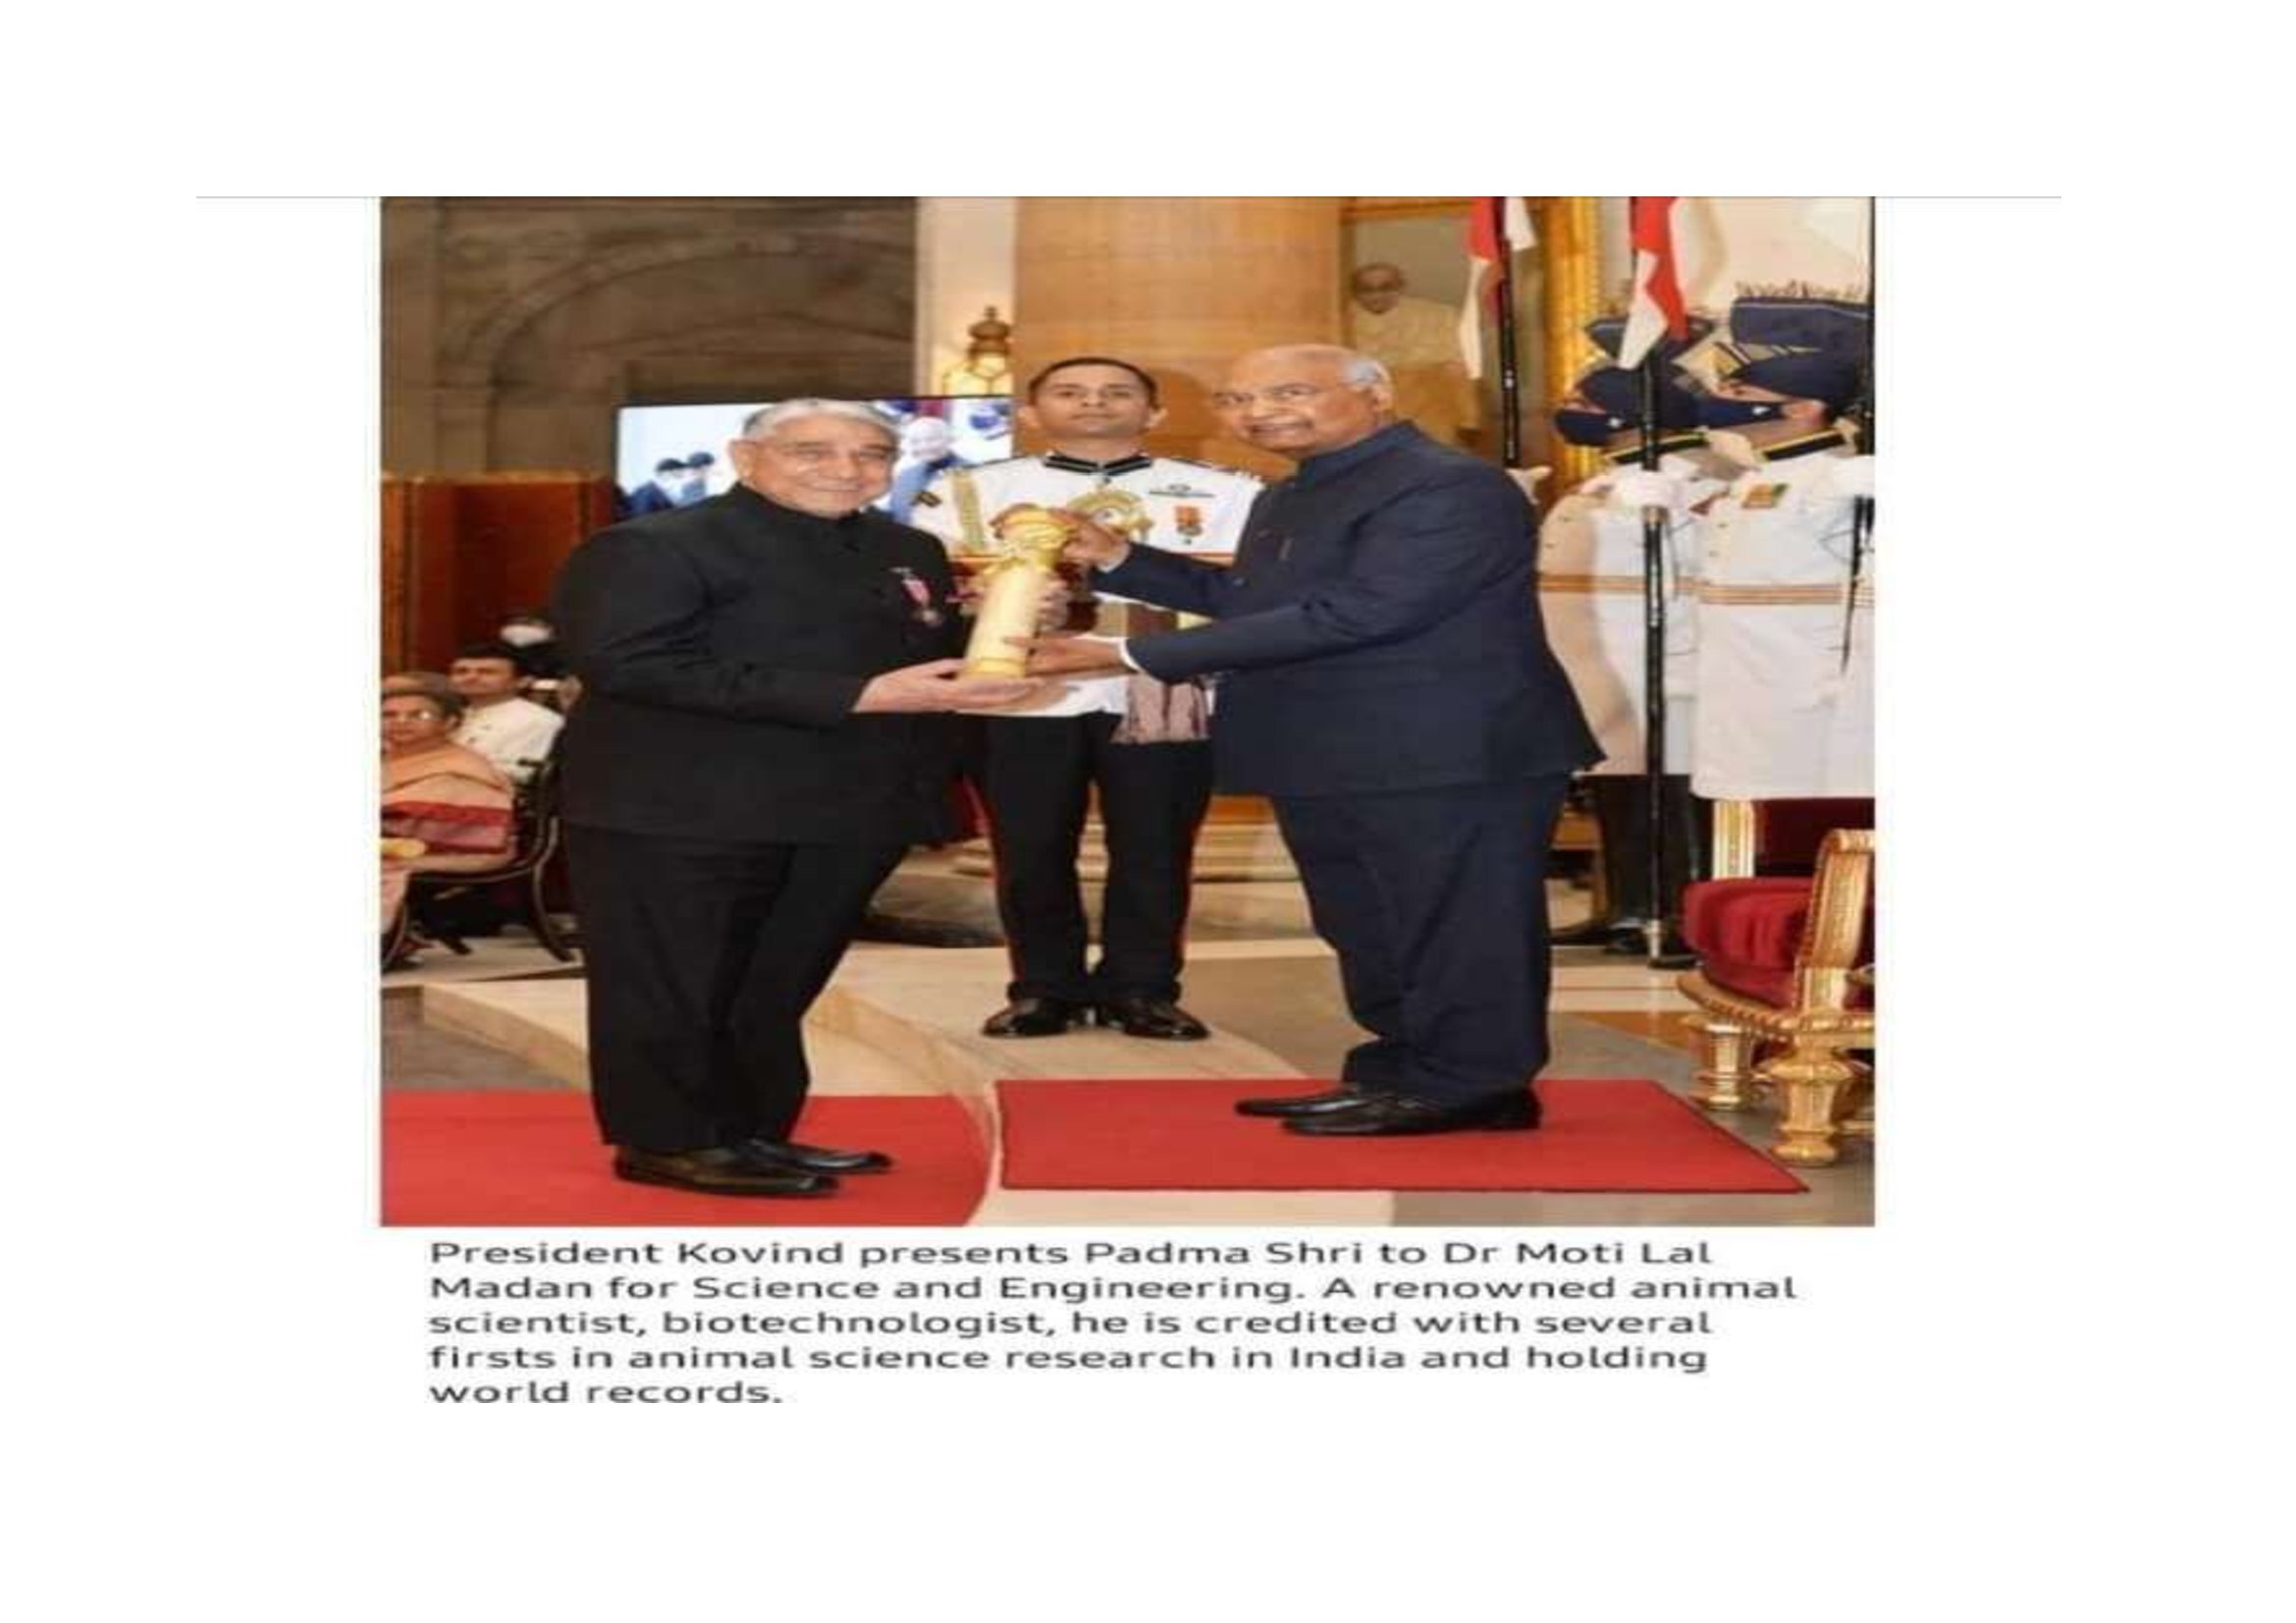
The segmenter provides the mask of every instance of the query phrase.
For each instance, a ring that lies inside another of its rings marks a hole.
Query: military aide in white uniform
[[[1203,694],[1192,685],[1171,687],[1138,676],[1082,679],[1051,700],[985,719],[978,778],[995,848],[997,900],[1014,966],[1008,1006],[986,1022],[987,1035],[1012,1037],[1055,1035],[1089,1014],[1130,1035],[1165,1039],[1201,1038],[1206,1028],[1177,1005],[1193,847],[1211,792]],[[935,480],[909,514],[909,522],[942,537],[956,556],[990,552],[992,519],[1016,503],[1059,508],[1099,493],[1114,507],[1100,520],[1148,545],[1222,558],[1233,553],[1260,482],[1249,474],[1201,462],[1143,455],[1142,440],[1161,417],[1153,378],[1130,363],[1104,356],[1055,361],[1031,380],[1019,420],[1049,443],[1050,453],[950,472]],[[1099,958],[1088,972],[1088,931],[1076,863],[1090,788],[1096,788],[1109,850]],[[1131,605],[1117,630],[1153,629]]]
[[[1857,456],[1836,418],[1854,396],[1866,315],[1863,306],[1800,298],[1743,298],[1734,306],[1716,393],[1700,409],[1714,444],[1752,463],[1710,508],[1701,585],[1693,787],[1709,798],[1870,797],[1873,792],[1872,703],[1874,557],[1870,535],[1858,563],[1854,609],[1849,605],[1856,497],[1871,495],[1873,458]]]
[[[1606,757],[1583,774],[1602,836],[1605,908],[1586,922],[1555,933],[1563,945],[1600,945],[1624,954],[1644,952],[1649,885],[1643,582],[1643,507],[1667,511],[1661,568],[1666,612],[1667,838],[1666,911],[1674,913],[1682,885],[1695,874],[1708,835],[1688,792],[1698,630],[1696,595],[1706,527],[1698,507],[1724,489],[1735,466],[1708,449],[1697,425],[1698,401],[1670,371],[1658,396],[1660,469],[1640,469],[1640,373],[1604,365],[1585,374],[1554,413],[1557,431],[1568,443],[1603,449],[1611,465],[1558,501],[1541,526],[1538,581],[1542,619]],[[1586,329],[1597,346],[1615,354],[1624,322],[1608,317]]]

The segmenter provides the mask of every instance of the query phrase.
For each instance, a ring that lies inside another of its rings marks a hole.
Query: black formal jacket
[[[850,715],[870,676],[960,651],[950,571],[939,542],[873,511],[831,521],[782,507],[739,486],[700,504],[625,520],[591,537],[567,560],[556,587],[552,617],[582,690],[561,741],[562,816],[577,825],[678,838],[794,843],[910,843],[947,839],[958,724],[950,715]]]
[[[1435,443],[1409,424],[1394,424],[1352,446],[1304,461],[1295,476],[1260,493],[1232,565],[1222,568],[1145,546],[1100,577],[1112,592],[1214,619],[1208,626],[1133,639],[1129,651],[1144,671],[1165,680],[1218,674],[1212,735],[1220,785],[1232,791],[1290,796],[1370,793],[1568,774],[1601,755],[1543,628],[1534,589],[1535,518],[1527,499],[1501,468]]]

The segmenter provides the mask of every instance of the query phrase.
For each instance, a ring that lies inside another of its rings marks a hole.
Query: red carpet
[[[998,1082],[1004,1143],[1002,1185],[1012,1189],[1157,1189],[1797,1193],[1807,1189],[1797,1178],[1704,1118],[1697,1109],[1648,1080],[1541,1080],[1545,1125],[1530,1132],[1473,1132],[1357,1141],[1300,1138],[1270,1120],[1237,1116],[1230,1107],[1240,1097],[1323,1091],[1330,1082],[1207,1080],[1064,1081],[1034,1079]]]
[[[985,1192],[988,1163],[981,1133],[959,1103],[945,1098],[834,1097],[814,1100],[797,1134],[801,1142],[885,1150],[897,1163],[889,1173],[845,1178],[834,1195],[804,1199],[753,1199],[708,1196],[622,1182],[609,1173],[609,1152],[599,1142],[585,1092],[535,1091],[394,1092],[384,1095],[383,1221],[395,1225],[685,1226],[690,1225],[958,1225],[967,1222]]]

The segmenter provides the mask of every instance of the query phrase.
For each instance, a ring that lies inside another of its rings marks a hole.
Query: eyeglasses
[[[1302,384],[1276,386],[1263,391],[1220,391],[1210,396],[1210,403],[1215,409],[1226,411],[1246,408],[1255,402],[1263,400],[1273,405],[1286,406],[1299,405],[1330,391],[1333,386],[1316,386]]]

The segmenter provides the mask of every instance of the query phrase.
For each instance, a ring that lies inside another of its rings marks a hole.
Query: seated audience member
[[[498,633],[501,641],[514,651],[521,680],[520,687],[523,696],[563,714],[567,702],[561,689],[569,678],[555,628],[546,617],[528,610],[507,616]]]
[[[449,678],[444,673],[416,670],[409,670],[387,675],[382,678],[381,689],[384,696],[410,693],[423,693],[439,696],[452,695],[453,687]]]
[[[387,839],[421,841],[424,853],[410,858],[387,856],[383,860],[382,917],[387,927],[404,899],[408,875],[417,872],[479,872],[499,865],[512,853],[514,789],[503,773],[482,756],[453,741],[451,734],[465,708],[454,694],[386,693],[380,706],[383,743],[381,832]]]
[[[521,675],[528,679],[529,690],[542,683],[555,681],[565,676],[565,665],[555,627],[546,617],[531,611],[521,611],[507,616],[497,633],[501,641],[513,650]]]
[[[460,651],[448,673],[454,691],[469,707],[454,740],[488,758],[515,783],[524,784],[550,752],[564,719],[558,712],[519,695],[520,671],[516,649],[499,642],[474,644]]]

